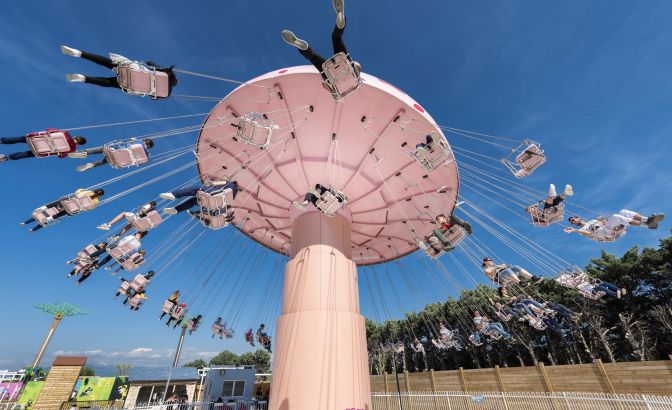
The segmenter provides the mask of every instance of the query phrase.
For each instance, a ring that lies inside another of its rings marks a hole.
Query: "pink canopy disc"
[[[445,141],[445,136],[424,108],[401,90],[371,75],[362,74],[363,84],[339,103],[323,86],[321,76],[313,66],[297,66],[283,69],[260,76],[236,88],[214,108],[203,125],[197,145],[198,168],[202,181],[229,178],[239,181],[240,192],[232,205],[235,210],[235,223],[243,233],[259,243],[282,254],[289,254],[293,217],[299,212],[291,203],[302,200],[307,191],[318,183],[332,186],[347,195],[347,206],[338,212],[352,220],[352,258],[357,265],[375,264],[395,259],[417,250],[419,240],[436,228],[434,217],[438,214],[450,215],[455,207],[459,184],[456,162],[450,160],[428,173],[412,155],[418,143],[425,142],[426,135],[434,132]],[[274,127],[270,143],[265,149],[250,145],[237,134],[240,117],[247,113],[263,114]],[[449,160],[454,157],[447,142]]]

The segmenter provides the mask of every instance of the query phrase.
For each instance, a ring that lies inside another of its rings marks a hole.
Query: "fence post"
[[[406,392],[409,393],[411,392],[409,377],[409,375],[408,371],[404,371],[404,377]]]
[[[462,385],[462,388],[465,393],[466,393],[470,392],[468,390],[463,367],[459,367],[459,375],[460,381]]]
[[[439,408],[436,393],[436,386],[434,374],[434,370],[430,368],[429,372],[431,389],[433,394],[434,408],[437,409]]]
[[[600,372],[607,385],[610,394],[616,394],[616,392],[607,373],[601,360],[602,359],[595,359],[595,364]]]
[[[384,381],[386,396],[386,410],[390,410],[390,394],[389,387],[388,376],[387,372],[384,372]]]
[[[647,395],[642,395],[642,397],[646,406],[647,410],[652,410],[652,406],[651,408]],[[672,354],[671,357],[672,359]]]
[[[545,366],[543,362],[539,362],[537,366],[542,376],[545,386],[547,392],[549,393],[551,405],[551,408],[555,410],[556,409],[556,405],[555,401],[553,397],[554,393],[554,389],[546,371]]]
[[[494,368],[495,375],[500,389],[501,395],[505,409],[505,410],[509,410],[508,405],[505,394],[506,390],[502,379],[499,365],[495,365]]]

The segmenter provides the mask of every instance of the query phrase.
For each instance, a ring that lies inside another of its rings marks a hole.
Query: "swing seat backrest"
[[[502,320],[506,322],[510,321],[512,319],[512,315],[510,314],[506,314],[503,312],[499,310],[497,312],[496,310],[496,315]]]
[[[95,208],[96,205],[91,197],[87,193],[83,193],[78,195],[73,194],[64,199],[61,200],[60,203],[64,210],[70,215],[74,215],[82,211],[89,211]]]
[[[139,307],[144,303],[144,299],[137,296],[135,296],[129,300],[129,302],[130,306],[135,307]]]
[[[526,209],[527,213],[531,215],[532,219],[531,222],[534,226],[539,227],[546,227],[552,224],[557,223],[562,221],[564,214],[564,205],[561,203],[557,205],[547,208],[542,211],[539,210],[535,203]],[[534,207],[539,212],[535,212],[531,209]]]
[[[215,334],[221,334],[223,329],[222,325],[217,324],[213,324],[212,327],[212,333]]]
[[[165,314],[170,314],[172,310],[175,305],[174,303],[168,300],[167,300],[163,302],[162,308],[162,312],[167,313]]]
[[[417,149],[410,155],[428,172],[430,172],[442,165],[446,165],[453,161],[453,158],[447,145],[440,136],[436,134],[433,141],[430,145],[426,145],[424,149]]]
[[[119,264],[127,271],[131,271],[136,269],[142,265],[144,264],[144,257],[139,257],[142,256],[138,253],[136,253],[125,259]]]
[[[120,64],[117,68],[117,78],[120,88],[125,92],[132,95],[149,96],[153,98],[161,97],[164,98],[169,96],[169,78],[167,73],[150,69],[146,67],[142,67],[137,63],[131,63],[129,64]]]
[[[149,157],[142,141],[120,141],[104,145],[103,154],[110,165],[114,168],[124,168],[133,166],[137,166],[149,162]]]
[[[57,155],[63,153],[68,153],[72,151],[64,132],[50,132],[46,131],[44,132],[40,132],[38,135],[27,138],[27,143],[31,151],[38,157]]]
[[[195,331],[198,327],[198,326],[193,320],[189,320],[187,323],[187,328],[192,331]]]
[[[44,207],[40,207],[33,211],[32,216],[39,225],[44,226],[53,224],[57,222],[53,217],[61,211],[55,207],[48,208]]]
[[[526,147],[521,153],[516,156],[515,161],[519,166],[521,170],[522,169],[526,170],[530,174],[544,163],[546,160],[545,154],[539,145],[534,142]]]
[[[179,320],[183,318],[185,313],[183,308],[182,307],[178,305],[174,305],[170,312],[170,316],[174,319]]]
[[[226,207],[233,202],[233,191],[229,188],[218,190],[213,192],[197,191],[196,198],[197,196],[197,201],[202,210],[206,210],[210,211],[209,214],[218,213],[226,213]]]
[[[328,186],[330,187],[322,193],[315,203],[316,208],[326,215],[329,216],[335,216],[337,212],[347,204],[347,197],[341,192],[337,190],[332,186]]]
[[[108,254],[118,261],[129,256],[135,252],[136,250],[140,248],[140,243],[136,238],[131,237],[131,239],[127,239],[123,238],[116,246],[111,247],[111,249],[108,249]]]
[[[130,286],[134,291],[138,292],[142,290],[146,287],[149,282],[150,281],[143,276],[139,274],[134,277],[134,278],[130,284]]]
[[[351,59],[347,54],[342,52],[336,54],[324,62],[322,66],[322,72],[324,79],[324,83],[337,101],[342,99],[358,88],[361,83],[361,78],[359,72],[357,72]]]
[[[427,236],[424,241],[419,241],[418,246],[428,257],[432,259],[436,259],[440,257],[440,256],[444,254],[442,247],[437,244],[437,247],[433,246],[432,237],[435,241],[439,241],[433,236]]]
[[[146,216],[140,217],[136,214],[132,214],[126,217],[128,221],[136,231],[141,232],[145,232],[150,230],[154,228],[163,222],[161,215],[156,211],[154,210],[149,212]]]
[[[248,144],[255,147],[263,149],[267,148],[271,142],[273,130],[277,128],[268,118],[264,117],[264,115],[252,112],[248,112],[239,119],[237,130],[237,136]]]
[[[83,249],[78,252],[77,257],[79,259],[90,259],[92,254],[96,252],[98,250],[97,249],[93,244],[89,244]]]
[[[605,228],[601,228],[595,231],[589,238],[596,242],[604,243],[608,243],[613,242],[620,238],[626,234],[626,227],[622,225],[615,229],[609,230]]]

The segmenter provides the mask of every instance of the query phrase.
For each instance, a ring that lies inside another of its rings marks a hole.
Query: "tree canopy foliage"
[[[369,351],[369,364],[372,375],[385,372],[434,370],[499,366],[519,366],[544,362],[548,364],[574,364],[591,362],[598,358],[609,362],[622,361],[666,359],[672,348],[672,236],[661,240],[658,249],[632,247],[620,257],[603,252],[584,269],[591,276],[627,289],[629,293],[620,299],[590,300],[582,297],[573,289],[563,288],[550,279],[534,286],[534,298],[540,302],[551,301],[563,304],[582,315],[578,321],[560,332],[535,330],[525,322],[510,321],[503,324],[514,335],[512,340],[489,341],[478,348],[467,341],[462,351],[437,349],[429,340],[437,337],[436,324],[443,320],[450,328],[457,329],[465,342],[472,327],[470,320],[474,309],[495,318],[490,299],[497,300],[496,290],[490,286],[478,285],[475,289],[463,291],[457,299],[450,297],[446,301],[428,305],[420,312],[407,313],[403,320],[390,320],[380,323],[367,320],[366,329]],[[416,337],[423,343],[425,354],[415,352],[409,348]],[[397,353],[381,347],[402,343],[406,347],[403,352]]]
[[[239,355],[228,350],[225,350],[215,356],[207,364],[204,360],[198,359],[192,362],[185,364],[184,367],[194,367],[201,368],[205,367],[209,364],[211,366],[221,366],[228,365],[232,366],[245,365],[254,365],[257,372],[262,373],[268,372],[270,370],[271,362],[271,355],[264,349],[259,349],[253,352],[246,352]]]

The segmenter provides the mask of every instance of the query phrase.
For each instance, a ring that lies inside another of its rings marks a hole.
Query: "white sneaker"
[[[66,74],[66,80],[69,82],[85,82],[86,77],[84,75],[80,74]]]
[[[550,184],[549,187],[548,196],[551,197],[556,197],[557,195],[556,189],[554,184]]]
[[[171,215],[176,215],[178,212],[175,208],[169,207],[163,209],[163,213]]]
[[[110,224],[106,223],[105,223],[98,226],[97,225],[97,229],[106,231],[110,230],[111,226]]]
[[[88,170],[94,168],[94,164],[92,163],[87,163],[77,167],[76,170],[79,172],[83,172]]]
[[[571,185],[567,184],[564,189],[564,195],[567,196],[573,196],[573,188]]]
[[[108,245],[110,243],[113,243],[119,240],[119,236],[114,236],[107,238]]]
[[[293,206],[297,209],[301,210],[305,210],[307,205],[306,204],[297,202],[293,202]]]
[[[336,12],[336,24],[339,29],[343,29],[344,28],[346,23],[344,13],[344,0],[332,0],[332,4],[335,12]]]
[[[287,43],[301,50],[306,50],[309,48],[309,44],[304,40],[297,38],[294,33],[288,30],[283,30],[282,33],[283,40]]]
[[[176,199],[174,195],[172,193],[168,192],[166,193],[161,193],[159,196],[164,199],[168,200],[172,200],[171,201]]]
[[[7,155],[1,154],[0,155],[0,162],[4,162],[9,160],[9,157]]]
[[[621,295],[621,290],[619,290],[615,293],[617,293],[617,299],[621,299],[622,293]]]
[[[88,154],[87,152],[83,151],[77,151],[79,152],[74,152],[68,153],[68,157],[71,158],[76,158],[80,159],[87,158]]]
[[[81,57],[82,53],[81,51],[64,45],[61,45],[60,50],[61,48],[61,52],[65,55],[69,55],[75,57]]]

